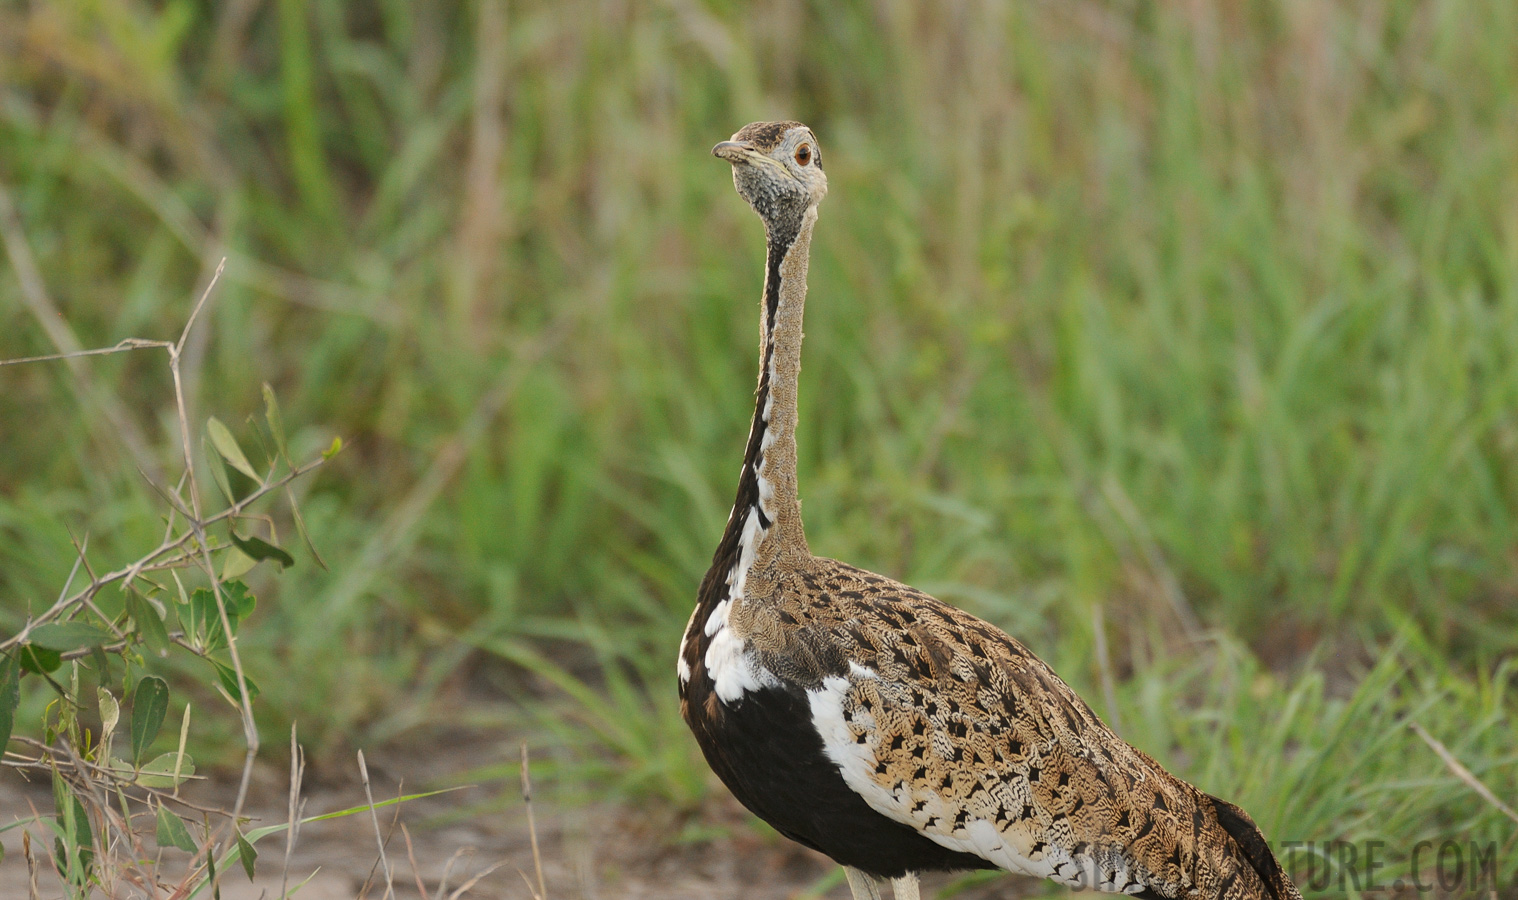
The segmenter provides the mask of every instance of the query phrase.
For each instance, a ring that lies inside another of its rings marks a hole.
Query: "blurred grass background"
[[[1044,656],[1145,750],[1252,811],[1272,838],[1412,841],[1430,835],[1498,841],[1504,871],[1518,869],[1513,825],[1452,777],[1406,724],[1418,720],[1509,802],[1518,792],[1513,655],[1518,636],[1518,8],[1504,0],[983,4],[537,0],[460,3],[77,0],[0,7],[0,183],[10,200],[0,290],[0,358],[54,352],[36,300],[41,289],[84,347],[177,334],[193,297],[224,254],[229,270],[186,361],[193,419],[255,414],[267,380],[307,452],[341,434],[350,449],[303,490],[306,520],[329,564],[251,576],[265,603],[243,633],[243,656],[262,686],[265,735],[280,736],[294,718],[318,754],[382,740],[422,740],[446,723],[498,728],[556,746],[561,784],[602,785],[690,810],[717,789],[677,717],[673,653],[728,507],[750,412],[763,232],[707,149],[751,119],[799,117],[822,137],[830,182],[813,253],[799,461],[812,549],[897,576],[1005,626]],[[107,565],[157,541],[159,501],[136,471],[172,469],[175,430],[162,360],[138,354],[89,361],[94,395],[60,365],[0,371],[0,626],[53,597],[73,562],[69,528]],[[126,410],[127,433],[104,424],[111,403]],[[34,259],[41,283],[28,286],[17,254]]]

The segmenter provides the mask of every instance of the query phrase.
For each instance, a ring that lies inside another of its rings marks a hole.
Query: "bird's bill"
[[[723,141],[715,145],[712,149],[712,155],[719,158],[724,159],[732,163],[747,162],[756,151],[751,143],[744,141]]]

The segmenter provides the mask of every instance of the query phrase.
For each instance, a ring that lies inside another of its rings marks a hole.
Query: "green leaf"
[[[213,659],[209,661],[215,666],[221,684],[235,704],[240,694],[235,668]],[[244,672],[244,679],[248,692],[249,703],[260,695],[260,691],[256,683]]]
[[[304,520],[292,489],[287,484],[285,489],[297,530],[305,545],[319,567],[324,571],[328,570],[327,565],[317,550],[306,528]]]
[[[169,645],[169,639],[165,625],[150,601],[133,591],[128,591],[125,604],[127,612],[135,624],[139,636],[149,648],[160,655],[165,653]]]
[[[237,623],[248,618],[253,612],[256,606],[256,598],[249,591],[245,583],[237,580],[223,582],[221,586],[223,600],[230,616],[234,617],[234,632]]]
[[[265,404],[265,418],[278,452],[285,460],[287,464],[291,464],[287,448],[281,412],[271,386],[266,381],[262,386],[262,391]]]
[[[207,433],[214,447],[225,461],[261,486],[263,481],[246,457],[228,428],[218,418],[212,417],[207,421]]]
[[[168,708],[169,689],[164,679],[149,674],[139,682],[134,693],[131,727],[131,748],[133,761],[137,762],[160,731]]]
[[[244,870],[251,883],[254,879],[256,873],[254,868],[257,857],[257,852],[240,832],[236,834],[236,844]]]
[[[198,846],[191,836],[184,822],[179,816],[160,804],[157,813],[157,830],[156,839],[160,847],[174,847],[190,853],[198,852]]]
[[[50,623],[35,628],[29,635],[29,643],[46,649],[65,652],[108,643],[114,639],[112,634],[98,627],[81,622],[70,622],[66,623]]]
[[[61,866],[59,874],[76,887],[87,883],[93,859],[93,837],[90,821],[82,803],[62,780],[54,776],[54,792],[59,836],[55,841],[55,859]]]
[[[101,738],[102,743],[112,734],[119,720],[120,712],[120,705],[116,699],[106,688],[97,686],[97,700],[102,721]]]
[[[90,648],[89,655],[90,667],[94,668],[101,681],[107,681],[110,677],[110,658],[106,654],[103,646],[97,644]]]
[[[290,553],[279,547],[255,536],[244,538],[240,537],[235,531],[230,531],[231,540],[238,550],[255,560],[260,561],[267,559],[273,559],[280,564],[281,568],[287,568],[294,565],[294,560]]]
[[[433,790],[423,793],[404,795],[370,804],[363,804],[341,810],[306,817],[299,820],[301,825],[370,813],[370,811],[422,799],[463,790],[464,786]],[[265,837],[285,831],[290,827],[288,822],[254,829],[248,833],[247,838],[250,843],[256,843]]]
[[[22,647],[19,653],[20,668],[24,671],[39,674],[51,673],[59,668],[62,662],[61,656],[57,651],[29,644]]]
[[[12,732],[15,713],[19,705],[19,692],[20,668],[19,661],[15,655],[0,656],[0,754],[3,752]]]
[[[225,636],[213,592],[205,588],[197,588],[191,594],[187,632],[204,647],[210,650],[219,649],[225,646]],[[229,621],[232,610],[228,609]]]
[[[236,499],[233,493],[225,466],[219,454],[213,451],[208,438],[203,437],[202,442],[203,452],[216,483],[229,503],[235,503]]]
[[[257,565],[258,561],[235,546],[228,549],[223,559],[221,578],[225,580],[239,578]]]
[[[322,455],[324,460],[329,460],[339,453],[343,447],[343,443],[340,437],[335,436],[331,445],[326,451],[323,451]]]
[[[218,650],[227,647],[227,637],[224,633],[214,593],[209,588],[198,588],[190,596],[189,621],[186,628],[187,633],[197,636],[207,650]],[[234,636],[241,621],[251,615],[257,602],[242,581],[232,580],[221,584],[222,598]]]
[[[195,774],[195,765],[193,759],[187,754],[182,756],[176,751],[159,755],[139,769],[134,782],[140,786],[154,788],[173,788]],[[177,765],[178,778],[174,777]]]

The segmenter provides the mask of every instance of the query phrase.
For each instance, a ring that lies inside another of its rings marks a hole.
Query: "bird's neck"
[[[749,570],[765,571],[780,562],[810,558],[803,529],[797,485],[796,446],[797,400],[809,247],[817,212],[812,206],[792,225],[769,223],[768,230],[766,278],[761,311],[761,347],[756,408],[743,464],[737,498],[717,556],[733,563],[733,593],[741,595]]]

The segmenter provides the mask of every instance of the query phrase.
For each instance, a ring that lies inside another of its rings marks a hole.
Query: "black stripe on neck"
[[[770,369],[774,351],[776,318],[778,313],[782,278],[781,265],[799,233],[799,222],[788,228],[772,222],[769,228],[763,310],[764,320],[763,343],[755,409],[732,515],[713,557],[712,572],[722,573],[723,579],[715,586],[725,594],[725,574],[738,559],[742,532],[748,509],[752,507],[759,513],[761,526],[768,528],[771,523],[759,508],[759,497],[757,468],[761,459],[761,449],[768,426],[763,415],[770,393]],[[702,599],[707,600],[707,588],[703,584]],[[715,603],[724,598],[711,598]]]
[[[704,633],[704,626],[714,608],[729,597],[728,576],[740,558],[742,534],[750,508],[758,515],[760,525],[767,529],[772,524],[760,508],[757,470],[768,425],[763,415],[770,393],[770,367],[774,352],[775,332],[781,293],[781,265],[799,234],[805,211],[801,209],[793,215],[773,215],[766,217],[767,235],[767,255],[763,302],[763,329],[761,359],[754,415],[732,513],[699,589],[697,605],[686,636],[685,657],[695,682],[702,678],[705,651],[710,639]]]

